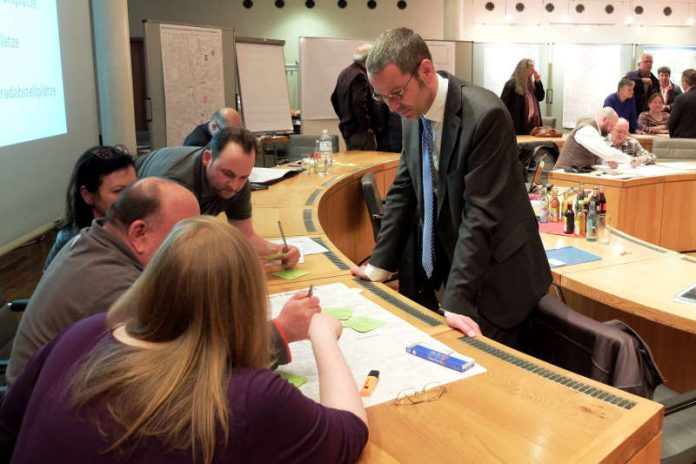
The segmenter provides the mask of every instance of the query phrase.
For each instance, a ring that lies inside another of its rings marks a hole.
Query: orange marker
[[[368,375],[360,391],[360,397],[368,397],[372,394],[376,387],[378,381],[379,375],[379,370],[371,370]]]

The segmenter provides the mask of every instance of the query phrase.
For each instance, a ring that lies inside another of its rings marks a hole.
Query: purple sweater
[[[15,463],[66,463],[87,462],[95,464],[118,463],[192,463],[191,450],[177,453],[167,452],[153,439],[143,441],[127,455],[114,452],[102,454],[112,441],[103,439],[94,424],[82,411],[69,407],[66,388],[70,378],[69,373],[76,363],[99,343],[118,343],[105,326],[105,314],[99,314],[80,321],[37,352],[5,397],[0,408],[0,462],[8,462],[10,454]],[[216,453],[215,463],[231,462],[258,463],[354,462],[359,456],[368,438],[367,426],[352,413],[325,407],[304,396],[301,392],[272,372],[262,369],[239,369],[232,378],[228,390],[228,404],[231,413],[230,442],[220,445]]]

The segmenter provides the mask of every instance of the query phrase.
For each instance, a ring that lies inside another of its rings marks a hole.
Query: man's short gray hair
[[[402,27],[388,30],[381,34],[374,43],[373,47],[368,56],[366,66],[368,73],[373,74],[381,72],[387,64],[395,64],[402,73],[415,73],[421,62],[425,59],[432,60],[428,47],[424,40],[417,33],[407,28]]]

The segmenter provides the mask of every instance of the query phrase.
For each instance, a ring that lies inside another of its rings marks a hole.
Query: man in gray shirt
[[[174,182],[165,179],[149,178],[137,182],[123,192],[104,218],[95,220],[91,227],[83,229],[80,234],[64,246],[46,270],[33,295],[22,318],[14,341],[6,378],[12,384],[36,350],[78,320],[108,310],[114,301],[132,285],[177,221],[199,214],[198,202],[189,190]],[[311,316],[319,310],[317,297],[307,298],[305,292],[298,292],[285,306],[278,317],[273,321],[272,346],[278,364],[288,363],[290,355],[286,344],[306,337]]]
[[[200,148],[182,147],[170,147],[158,149],[136,160],[138,178],[153,176],[171,179],[186,187],[197,197],[202,214],[217,215],[224,211],[228,221],[245,235],[260,256],[283,253],[282,265],[287,268],[292,267],[298,262],[300,255],[299,250],[293,246],[289,246],[287,251],[283,251],[283,246],[265,240],[254,232],[252,221],[251,190],[248,180],[255,163],[255,158],[259,150],[258,142],[253,134],[245,128],[232,128],[228,127],[217,132],[208,146]]]

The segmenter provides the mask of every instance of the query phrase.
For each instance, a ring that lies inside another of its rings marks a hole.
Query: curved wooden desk
[[[576,239],[578,246],[603,257],[596,265],[592,264],[557,269],[558,282],[567,303],[575,309],[598,320],[620,319],[631,325],[650,346],[668,385],[679,392],[696,388],[696,366],[692,363],[696,353],[696,308],[673,301],[675,294],[696,282],[696,260],[670,250],[696,250],[696,172],[621,180],[560,172],[549,172],[549,181],[555,185],[576,186],[583,181],[587,187],[602,187],[606,195],[611,224],[621,231],[612,234],[613,243],[630,241],[632,245],[625,250],[630,262],[614,262],[607,258],[600,245],[592,245],[581,239]]]
[[[673,250],[682,252],[696,250],[696,171],[648,177],[623,180],[613,179],[603,175],[566,173],[561,171],[550,171],[549,182],[559,186],[576,186],[583,182],[588,188],[602,187],[605,193],[612,225],[624,232],[645,241]]]
[[[551,138],[534,137],[530,135],[518,135],[517,138],[518,143],[538,142],[543,141],[549,141],[553,142],[558,146],[559,150],[563,147],[567,134],[563,136]],[[652,152],[653,141],[655,137],[666,137],[668,136],[636,134],[632,134],[632,137],[638,140],[642,147],[648,151]]]
[[[522,354],[483,337],[469,339],[448,328],[439,315],[419,306],[382,284],[359,281],[350,276],[349,266],[367,255],[373,247],[371,228],[360,190],[359,179],[364,172],[373,172],[383,192],[392,181],[398,164],[398,155],[354,152],[335,156],[337,164],[328,178],[300,175],[252,195],[255,229],[269,238],[278,236],[277,220],[282,219],[287,235],[308,235],[330,248],[329,254],[308,256],[302,268],[311,270],[311,280],[315,285],[338,281],[363,290],[364,295],[457,350],[474,358],[487,369],[487,373],[451,384],[448,392],[441,400],[410,406],[398,406],[388,403],[369,408],[370,440],[361,461],[390,463],[411,462],[657,462],[661,444],[662,408],[657,404],[582,377]],[[269,277],[270,290],[274,292],[307,287],[309,279],[287,282]],[[630,258],[617,255],[619,261]]]

